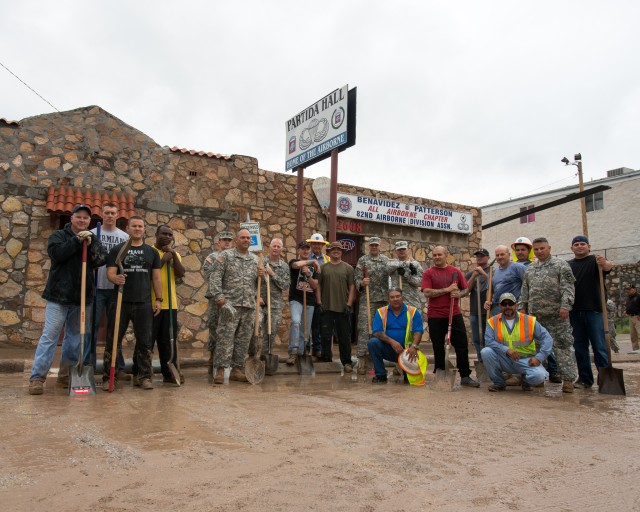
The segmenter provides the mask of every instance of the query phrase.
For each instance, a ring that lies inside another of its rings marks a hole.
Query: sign
[[[240,224],[240,229],[246,229],[250,232],[251,236],[251,243],[249,249],[250,252],[262,252],[263,249],[260,231],[260,224],[257,222],[244,222]]]
[[[326,154],[339,147],[347,144],[348,84],[334,91],[286,121],[286,170],[309,165],[317,160],[321,155]]]
[[[386,199],[339,193],[337,197],[337,216],[403,226],[469,234],[472,234],[473,217],[469,212],[455,211],[444,208],[438,208]]]

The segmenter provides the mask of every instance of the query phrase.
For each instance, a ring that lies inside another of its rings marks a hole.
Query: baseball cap
[[[234,236],[232,232],[228,231],[223,231],[219,233],[218,238],[219,239],[229,239],[233,240],[234,238]]]
[[[369,245],[379,245],[381,240],[380,239],[379,237],[375,237],[375,236],[369,238]]]
[[[341,243],[336,241],[330,243],[327,249],[327,251],[330,251],[337,248],[343,251],[344,251],[344,249]]]
[[[503,293],[501,296],[500,294],[499,303],[501,303],[506,300],[512,301],[514,304],[517,303],[516,297],[511,293]]]
[[[487,249],[482,248],[477,250],[474,253],[475,256],[479,255],[488,256],[486,257],[490,256],[490,255]]]
[[[406,241],[397,241],[395,244],[395,248],[396,250],[401,249],[407,249],[408,247],[408,242]]]
[[[310,247],[309,243],[305,241],[302,241],[298,243],[297,247],[298,249],[305,248],[310,248]]]
[[[588,244],[589,244],[589,241],[587,237],[583,235],[578,235],[573,238],[572,241],[571,245],[576,244],[574,243],[582,242]]]
[[[91,210],[87,205],[83,204],[78,204],[73,208],[72,213],[73,214],[81,210],[86,210],[91,217],[92,213]]]

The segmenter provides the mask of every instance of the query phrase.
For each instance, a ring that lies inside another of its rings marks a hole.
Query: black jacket
[[[51,259],[51,268],[45,289],[42,296],[45,300],[62,305],[80,305],[81,274],[82,262],[82,244],[76,235],[71,229],[71,224],[67,223],[63,229],[55,231],[48,239],[48,254]],[[91,243],[88,247],[87,260],[86,301],[92,300],[94,284],[93,273],[94,269],[105,264],[107,252],[94,235]]]

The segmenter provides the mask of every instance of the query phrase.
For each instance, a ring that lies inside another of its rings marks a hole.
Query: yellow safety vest
[[[425,377],[428,364],[426,357],[420,350],[417,352],[418,364],[422,374],[416,375],[406,374],[410,385],[425,386]],[[407,324],[404,343],[405,350],[413,343],[413,338],[411,328],[413,319],[417,310],[415,307],[407,305]],[[382,319],[383,329],[386,333],[386,326],[389,306],[385,306],[378,309],[378,313]]]
[[[512,331],[509,333],[506,323],[501,321],[502,317],[501,313],[490,318],[488,323],[494,331],[496,340],[503,345],[508,345],[510,349],[515,349],[520,354],[525,357],[533,357],[537,352],[533,337],[536,321],[536,317],[519,312],[516,316]],[[497,330],[496,325],[500,327]]]

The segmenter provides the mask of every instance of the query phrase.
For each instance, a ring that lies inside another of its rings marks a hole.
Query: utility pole
[[[578,170],[579,186],[579,191],[582,193],[584,190],[583,183],[582,162],[580,153],[574,155],[575,162],[570,162],[568,158],[565,157],[560,161],[566,165],[573,165],[577,166]],[[581,207],[582,228],[584,236],[588,237],[588,230],[586,210],[586,201],[585,197],[581,197],[580,201]]]

